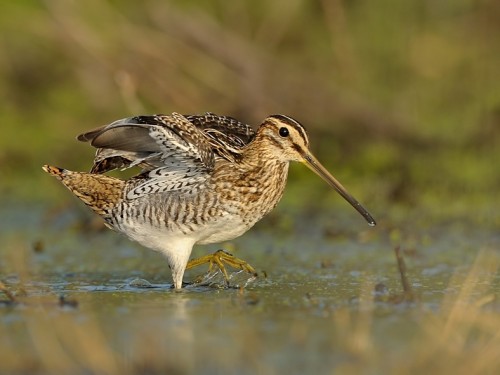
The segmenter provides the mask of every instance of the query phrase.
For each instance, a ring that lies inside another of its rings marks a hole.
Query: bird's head
[[[309,149],[309,142],[307,134],[303,126],[297,121],[285,115],[271,115],[265,119],[258,129],[256,138],[265,143],[266,152],[270,153],[272,157],[284,162],[295,161],[301,162],[318,175],[324,180],[355,208],[366,220],[371,226],[375,225],[375,221],[365,208],[351,195],[347,191],[322,165],[314,156]]]

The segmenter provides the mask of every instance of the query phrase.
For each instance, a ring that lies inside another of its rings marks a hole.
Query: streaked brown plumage
[[[58,178],[66,187],[104,219],[108,226],[127,235],[131,239],[164,254],[172,271],[175,288],[181,288],[183,276],[193,245],[219,242],[239,237],[276,206],[283,193],[290,161],[301,161],[324,179],[357,209],[372,226],[375,222],[365,209],[327,172],[308,150],[309,142],[302,124],[286,116],[274,115],[266,118],[255,133],[251,127],[232,118],[213,114],[184,116],[174,113],[170,115],[141,116],[124,119],[80,135],[78,140],[90,142],[97,150],[91,173],[75,172],[44,165],[44,170]],[[101,174],[111,170],[135,167],[143,169],[140,174],[126,181]]]

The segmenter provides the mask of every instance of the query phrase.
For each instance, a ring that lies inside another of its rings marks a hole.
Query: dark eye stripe
[[[292,147],[296,152],[302,155],[302,149],[298,144],[294,143],[293,142]]]
[[[273,144],[279,148],[283,147],[282,146],[281,142],[277,139],[273,138],[275,137],[274,135],[267,138],[273,143]]]

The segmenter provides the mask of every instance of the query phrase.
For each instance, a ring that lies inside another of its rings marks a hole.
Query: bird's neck
[[[266,185],[266,181],[275,179],[286,180],[289,162],[282,160],[275,155],[267,143],[267,140],[257,137],[254,141],[250,143],[242,154],[241,166],[245,169],[252,172],[255,176],[259,176],[261,184]]]
[[[253,193],[256,206],[259,206],[261,211],[261,217],[265,215],[269,212],[277,205],[283,194],[287,178],[289,162],[278,159],[274,155],[267,151],[267,147],[260,147],[254,144],[255,147],[249,147],[243,155],[240,167],[240,179],[241,183],[247,186],[250,191],[257,190]]]

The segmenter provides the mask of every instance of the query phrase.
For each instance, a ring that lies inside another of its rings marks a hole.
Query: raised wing
[[[133,182],[137,182],[127,196],[130,200],[147,194],[170,191],[186,191],[205,181],[214,167],[216,155],[234,163],[240,155],[241,148],[253,140],[255,133],[251,127],[230,117],[206,113],[202,115],[182,115],[174,113],[170,115],[139,116],[120,120],[77,136],[77,140],[90,142],[97,150],[91,173],[103,173],[118,168],[123,169],[138,166],[144,171]]]
[[[199,161],[208,169],[213,169],[214,157],[210,144],[202,133],[189,121],[183,116],[175,113],[170,115],[137,116],[116,121],[110,124],[80,135],[76,138],[81,141],[88,141],[97,149],[96,162],[109,158],[116,158],[121,157],[125,168],[138,164],[138,159],[145,159],[155,167],[161,166],[160,162],[167,156],[186,161],[190,159]]]
[[[143,173],[136,178],[134,186],[127,195],[130,200],[147,194],[171,191],[184,191],[205,181],[214,167],[215,157],[207,138],[190,122],[182,115],[174,113],[172,115],[140,116],[117,121],[107,126],[80,135],[78,139],[84,141],[90,141],[92,145],[98,149],[92,171],[102,173],[115,168],[128,168],[137,165],[143,168]]]

